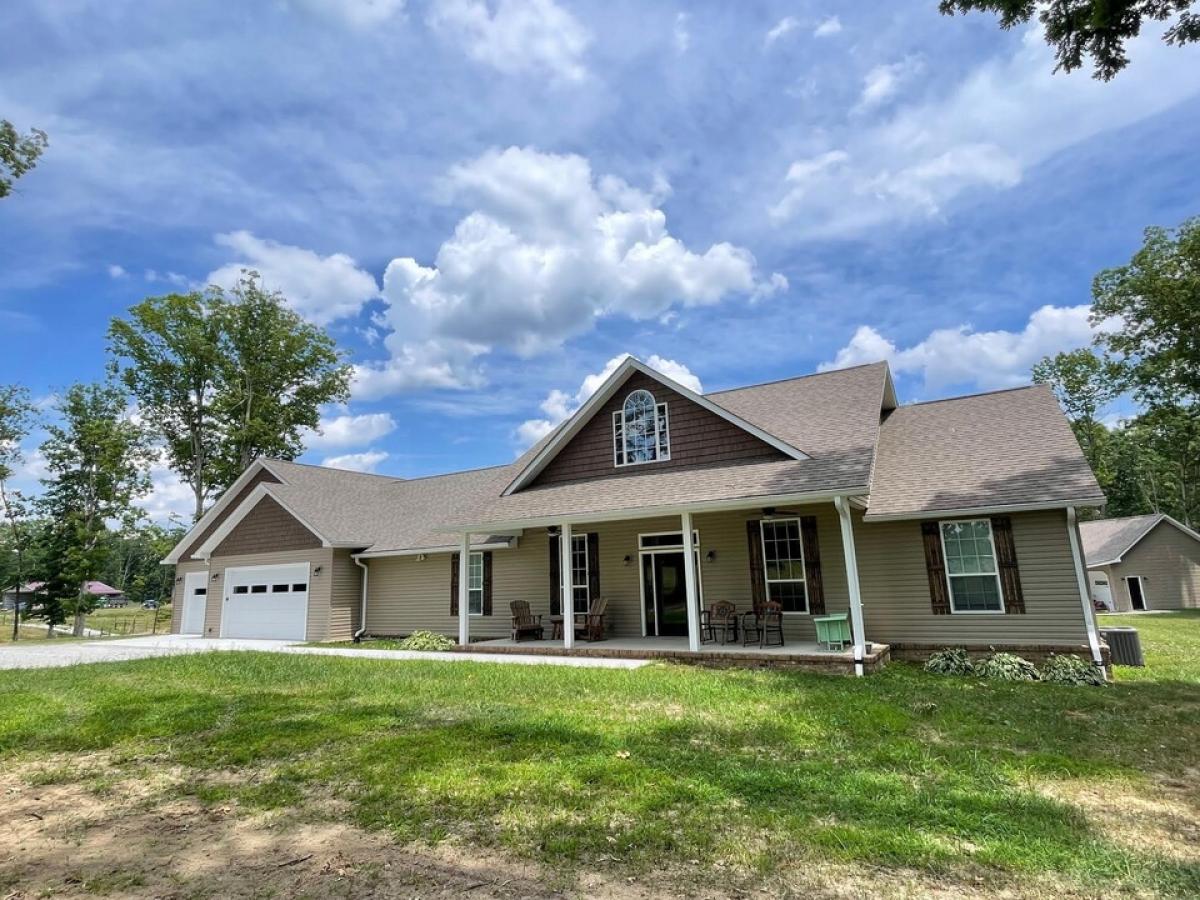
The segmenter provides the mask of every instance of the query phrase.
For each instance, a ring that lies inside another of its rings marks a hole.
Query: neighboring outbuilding
[[[123,591],[96,580],[89,580],[82,584],[84,592],[97,597],[101,605],[110,606],[124,606],[127,602]],[[21,586],[20,591],[22,610],[28,610],[33,597],[45,593],[44,588],[45,583],[41,581],[33,581]],[[11,610],[15,607],[18,591],[15,585],[5,589],[2,596],[2,602],[4,610]]]
[[[1165,514],[1148,515],[1081,522],[1080,530],[1088,571],[1088,580],[1094,602],[1108,609],[1121,612],[1134,611],[1200,608],[1200,534]]]

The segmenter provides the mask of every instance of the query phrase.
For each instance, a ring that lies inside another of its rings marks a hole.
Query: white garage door
[[[183,603],[180,628],[181,634],[201,634],[203,630],[205,611],[208,576],[207,572],[188,573],[185,577]]]
[[[305,640],[309,583],[309,564],[303,564],[230,568],[225,570],[222,637]]]

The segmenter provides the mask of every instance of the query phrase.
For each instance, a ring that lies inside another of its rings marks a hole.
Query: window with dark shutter
[[[483,577],[482,587],[483,591],[482,608],[482,615],[487,616],[492,616],[492,592],[493,576],[492,572],[493,562],[491,551],[486,551],[482,553]]]
[[[747,530],[751,590],[753,609],[760,609],[766,598],[765,579],[764,575],[760,520],[747,520]]]
[[[803,548],[803,557],[808,597],[808,613],[815,615],[824,615],[826,611],[817,528],[817,519],[813,516],[800,517],[800,524]]]
[[[587,557],[588,577],[589,605],[601,596],[600,591],[600,570],[598,552],[598,533],[587,533]]]
[[[949,615],[951,612],[939,524],[935,522],[922,522],[921,527],[931,600],[931,612],[936,615]]]
[[[991,519],[992,531],[1004,601],[1005,612],[1011,614],[1021,614],[1026,613],[1017,560],[1011,520],[1008,516],[998,516]]]
[[[552,533],[549,537],[549,575],[550,609],[552,615],[561,615],[561,556],[559,550],[560,546],[559,535]]]
[[[459,608],[459,567],[460,553],[453,553],[451,556],[451,577],[450,579],[451,589],[450,615],[454,616],[458,616]]]

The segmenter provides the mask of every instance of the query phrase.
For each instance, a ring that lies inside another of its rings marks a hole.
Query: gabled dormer
[[[725,463],[808,458],[803,452],[630,356],[530,460],[505,491],[506,495],[532,487],[605,477],[648,473]]]

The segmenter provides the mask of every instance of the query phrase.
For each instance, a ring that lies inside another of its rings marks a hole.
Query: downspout
[[[367,617],[367,607],[369,572],[369,567],[357,556],[351,556],[355,563],[363,571],[362,580],[360,608],[360,626],[353,635],[353,641],[356,643],[360,642],[366,631]]]
[[[1068,535],[1089,644],[1094,664],[1104,672],[1103,660],[1093,606],[1090,597],[1078,533],[1076,508],[1068,505],[1066,512]]]

